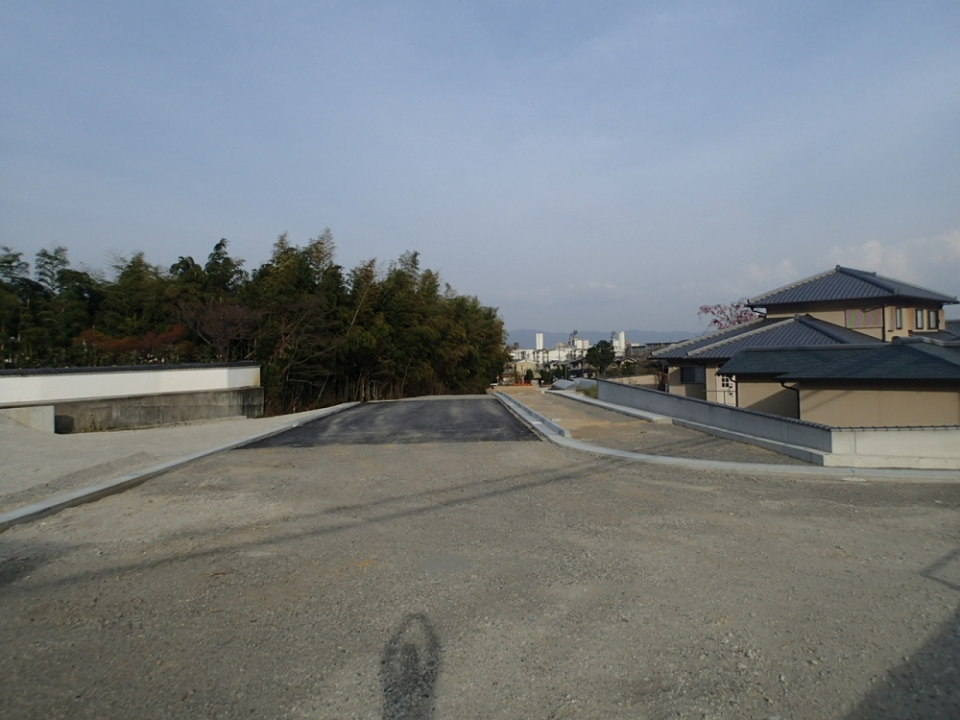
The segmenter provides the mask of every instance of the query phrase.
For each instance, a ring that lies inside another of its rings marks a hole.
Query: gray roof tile
[[[715,331],[701,336],[669,345],[652,353],[651,357],[658,359],[683,358],[696,349],[710,345],[722,340],[740,335],[762,327],[766,327],[779,321],[770,320],[759,318],[727,329]]]
[[[740,325],[668,347],[653,354],[656,359],[673,359],[726,360],[750,347],[801,347],[846,344],[880,343],[878,339],[807,316],[795,316],[791,318],[769,319],[765,318]]]
[[[957,298],[870,272],[837,266],[832,270],[806,278],[750,299],[747,304],[751,307],[768,307],[776,305],[855,300],[877,300],[897,298],[926,301],[944,304],[954,304],[958,302]]]
[[[913,341],[895,342],[862,346],[853,345],[813,348],[751,349],[741,353],[726,363],[720,373],[726,375],[771,377],[775,381],[830,380],[918,380],[960,382],[960,343],[941,344]]]

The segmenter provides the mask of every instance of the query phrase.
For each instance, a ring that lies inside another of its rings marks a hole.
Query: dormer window
[[[902,330],[904,318],[903,317],[903,308],[896,308],[895,315],[895,326],[897,330]]]
[[[935,330],[939,328],[939,312],[936,310],[928,310],[928,320],[927,327],[931,330]]]
[[[919,330],[924,329],[924,311],[918,308],[915,313],[915,328]]]

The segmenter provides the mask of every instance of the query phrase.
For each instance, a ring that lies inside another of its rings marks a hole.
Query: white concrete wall
[[[825,464],[858,467],[894,467],[960,469],[960,427],[931,428],[876,428],[849,430],[834,430],[832,434],[834,456]]]
[[[25,404],[41,404],[70,400],[235,389],[260,386],[260,366],[224,367],[72,373],[68,372],[53,374],[0,376],[0,405]]]

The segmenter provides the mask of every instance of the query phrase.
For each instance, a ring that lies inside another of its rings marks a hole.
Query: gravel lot
[[[0,534],[0,717],[7,718],[952,718],[960,716],[960,485],[796,481],[679,470],[575,453],[541,442],[433,442],[248,449],[214,456],[123,494]]]

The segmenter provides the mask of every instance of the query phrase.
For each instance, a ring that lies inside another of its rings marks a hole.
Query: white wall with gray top
[[[70,433],[133,428],[233,417],[259,417],[263,414],[264,401],[259,365],[248,363],[239,364],[139,366],[116,368],[77,368],[0,371],[0,414],[22,425],[47,432]]]
[[[149,365],[120,368],[72,368],[0,372],[0,406],[19,404],[34,405],[62,401],[98,398],[221,390],[260,386],[260,366],[255,363],[231,366],[222,365],[200,366],[153,366]]]

